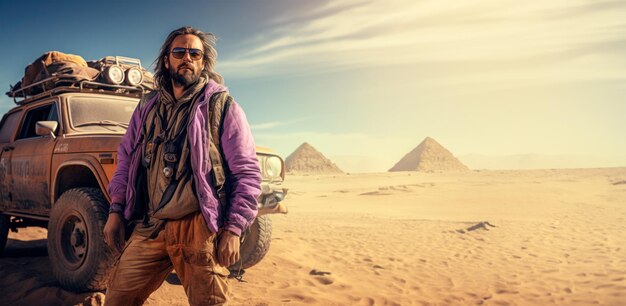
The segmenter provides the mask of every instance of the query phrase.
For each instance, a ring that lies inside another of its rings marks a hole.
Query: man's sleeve
[[[108,191],[111,198],[110,213],[119,213],[123,215],[123,212],[126,205],[126,191],[128,184],[128,177],[133,149],[139,131],[141,118],[140,117],[140,105],[137,105],[133,114],[127,130],[120,143],[117,153],[117,166],[113,176],[108,186]]]
[[[223,130],[221,138],[221,142],[225,160],[230,170],[228,181],[230,192],[229,198],[230,202],[230,209],[227,216],[225,224],[225,229],[239,235],[252,224],[257,214],[257,199],[261,192],[261,182],[262,178],[256,154],[255,145],[250,128],[245,115],[242,109],[237,103],[233,102],[228,109],[223,122]]]

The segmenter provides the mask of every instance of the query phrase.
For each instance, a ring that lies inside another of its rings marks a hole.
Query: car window
[[[0,143],[5,143],[10,142],[12,138],[17,127],[17,125],[22,113],[21,111],[17,111],[5,117],[0,128]]]
[[[57,107],[56,103],[54,104],[52,104],[52,108],[46,121],[55,121],[60,124],[59,121]]]
[[[56,105],[55,103],[34,109],[28,111],[23,122],[18,139],[30,138],[39,136],[36,133],[36,123],[39,121],[58,121],[58,117]]]
[[[120,123],[127,126],[138,103],[138,99],[117,98],[109,97],[99,97],[73,96],[69,101],[68,106],[68,110],[72,127],[79,130],[109,130],[125,132],[125,128],[115,126],[111,123]],[[101,125],[94,124],[100,122],[106,122]]]

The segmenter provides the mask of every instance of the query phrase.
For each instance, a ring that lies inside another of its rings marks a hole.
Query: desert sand
[[[263,261],[246,272],[242,284],[233,279],[233,305],[605,305],[624,305],[626,298],[626,168],[605,169],[439,172],[430,173],[410,172],[293,176],[287,177],[289,215],[273,215],[273,239],[271,249]],[[0,305],[71,305],[84,301],[95,305],[103,299],[102,293],[75,294],[60,289],[51,275],[45,247],[45,229],[32,228],[11,233],[5,256],[0,258]],[[148,300],[147,305],[187,305],[183,290],[173,276]],[[485,221],[491,224],[472,230],[472,226]]]

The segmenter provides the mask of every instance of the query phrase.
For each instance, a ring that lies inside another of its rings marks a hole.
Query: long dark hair
[[[211,33],[205,33],[190,26],[185,26],[171,32],[166,39],[160,50],[159,56],[157,58],[154,63],[155,67],[155,75],[154,73],[155,84],[160,88],[168,88],[171,81],[169,71],[165,66],[164,56],[169,56],[169,54],[172,42],[177,36],[182,35],[189,34],[197,36],[201,41],[203,46],[204,68],[203,73],[206,73],[210,79],[212,79],[218,83],[223,85],[223,77],[218,73],[214,69],[217,57],[217,52],[214,46],[215,46],[216,37]]]

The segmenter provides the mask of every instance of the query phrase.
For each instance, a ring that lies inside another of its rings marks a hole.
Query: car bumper
[[[283,188],[279,185],[269,184],[264,183],[262,186],[262,192],[258,200],[258,215],[271,214],[279,213],[286,214],[288,211],[287,206],[282,202],[287,194],[288,190],[287,188]]]

